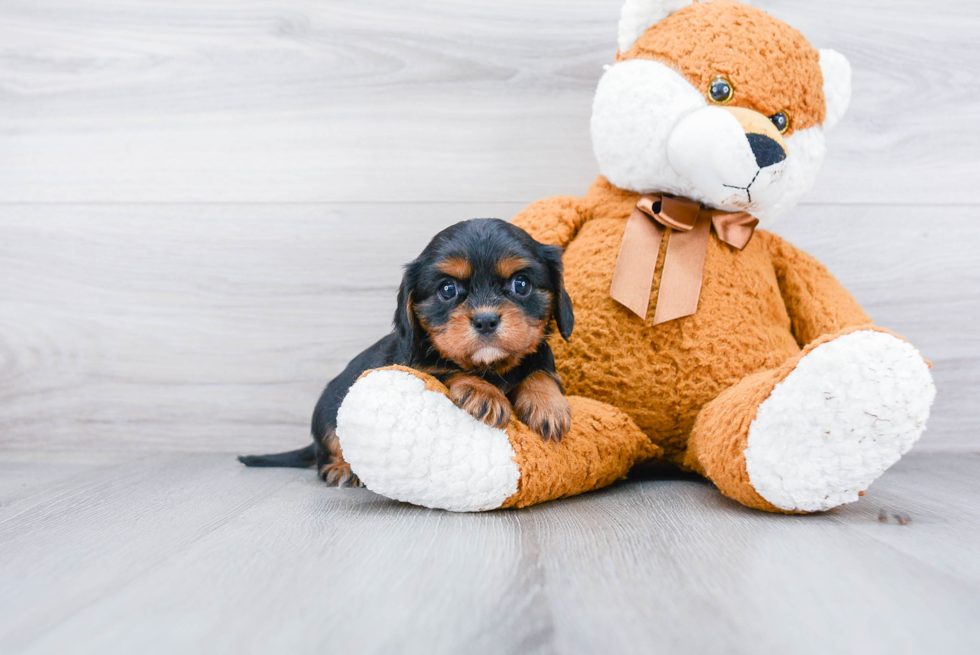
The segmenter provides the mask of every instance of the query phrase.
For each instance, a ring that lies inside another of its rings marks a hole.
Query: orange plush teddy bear
[[[851,502],[910,448],[923,431],[935,393],[927,364],[913,346],[873,322],[823,266],[776,235],[759,230],[794,206],[812,186],[824,155],[824,135],[843,115],[850,97],[850,67],[840,53],[815,50],[799,32],[758,9],[728,0],[626,0],[619,27],[619,54],[599,83],[593,107],[592,136],[601,174],[584,197],[554,197],[531,205],[513,220],[540,241],[564,247],[565,285],[575,304],[576,328],[571,341],[553,341],[558,368],[573,406],[573,428],[561,443],[546,443],[515,419],[505,431],[481,424],[451,403],[439,382],[408,369],[381,369],[365,375],[350,391],[338,416],[338,432],[346,459],[368,487],[386,496],[430,507],[468,511],[527,505],[598,488],[624,476],[634,463],[659,457],[708,477],[723,494],[748,506],[774,512],[814,512]]]

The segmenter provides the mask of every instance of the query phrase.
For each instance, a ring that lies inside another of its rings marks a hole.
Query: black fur
[[[307,468],[314,465],[316,461],[315,448],[314,443],[301,449],[275,454],[255,456],[238,456],[239,461],[250,467],[280,467]]]
[[[335,429],[338,409],[351,386],[365,371],[391,365],[405,365],[430,374],[443,381],[463,370],[458,363],[443,356],[433,345],[422,321],[430,328],[444,324],[459,305],[468,303],[472,306],[495,306],[505,299],[517,305],[527,316],[543,320],[554,319],[560,335],[567,341],[575,325],[572,304],[563,284],[561,249],[534,241],[524,230],[499,219],[473,219],[455,224],[436,235],[416,260],[406,266],[398,293],[392,332],[355,357],[340,374],[326,386],[315,408],[311,428],[314,444],[303,449],[274,455],[239,457],[248,466],[322,467],[331,461],[325,440]],[[503,372],[490,367],[468,372],[478,374],[507,394],[534,371],[543,370],[557,378],[553,354],[545,337],[535,351],[525,356],[517,366]],[[459,296],[451,301],[441,298],[437,291],[448,276],[436,268],[435,263],[454,256],[465,257],[472,265],[473,272],[468,280],[458,280]],[[530,263],[521,273],[531,282],[533,291],[524,298],[509,292],[509,281],[502,281],[496,271],[496,263],[504,257],[521,257]]]

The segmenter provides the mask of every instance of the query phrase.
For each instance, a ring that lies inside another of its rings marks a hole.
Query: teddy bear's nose
[[[731,114],[738,122],[744,131],[754,157],[760,169],[774,165],[787,159],[787,147],[785,141],[770,119],[755,110],[739,107],[724,107],[723,109]]]
[[[787,158],[787,154],[784,148],[773,139],[766,135],[754,133],[748,133],[746,136],[757,163],[760,169],[779,163]]]

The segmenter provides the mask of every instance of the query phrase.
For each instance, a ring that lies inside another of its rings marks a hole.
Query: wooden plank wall
[[[357,351],[387,331],[401,264],[411,258],[437,229],[463,218],[492,215],[508,218],[531,200],[560,193],[582,194],[597,172],[588,135],[591,95],[604,65],[613,59],[620,0],[441,0],[412,2],[395,0],[180,0],[133,3],[120,0],[6,0],[0,4],[0,446],[6,449],[255,450],[303,444],[310,410],[321,387]],[[760,0],[755,3],[803,30],[817,46],[840,49],[853,63],[855,91],[851,113],[829,139],[829,157],[814,193],[777,230],[827,263],[881,324],[910,337],[933,362],[940,393],[922,450],[977,451],[980,383],[980,278],[975,251],[980,235],[972,206],[980,199],[979,50],[980,4],[966,0],[793,0]]]

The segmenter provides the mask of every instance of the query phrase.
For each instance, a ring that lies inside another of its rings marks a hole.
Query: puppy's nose
[[[787,155],[784,149],[774,140],[766,135],[749,133],[746,136],[759,168],[765,168],[780,162],[786,159]]]
[[[472,317],[471,322],[474,328],[482,335],[488,335],[494,332],[497,328],[500,322],[500,314],[493,312],[482,312]]]

